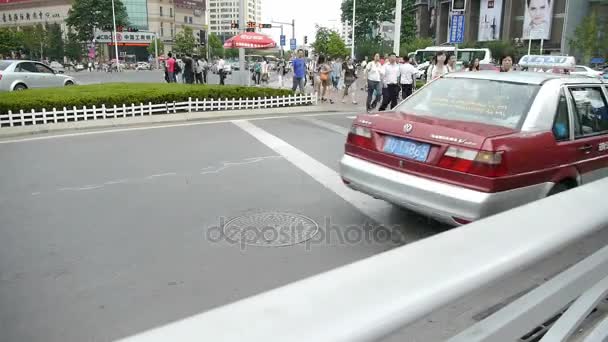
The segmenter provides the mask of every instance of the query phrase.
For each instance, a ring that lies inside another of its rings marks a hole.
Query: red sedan
[[[608,85],[597,79],[543,73],[521,72],[500,73],[483,71],[476,73],[453,73],[428,84],[389,112],[361,115],[356,118],[347,139],[344,156],[341,161],[341,175],[345,184],[354,189],[453,225],[460,225],[608,176]]]

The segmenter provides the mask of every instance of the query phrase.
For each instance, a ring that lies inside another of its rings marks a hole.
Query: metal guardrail
[[[608,178],[491,217],[276,289],[125,339],[130,342],[175,341],[368,341],[380,339],[479,288],[528,266],[578,240],[608,226],[608,207],[604,199],[608,191]],[[579,298],[555,322],[543,341],[561,341],[573,332],[582,319],[607,294],[608,251],[606,247],[469,329],[454,337],[451,341],[515,341],[545,322],[562,311],[574,299]],[[603,320],[589,336],[590,341],[601,341],[606,335],[607,320]]]

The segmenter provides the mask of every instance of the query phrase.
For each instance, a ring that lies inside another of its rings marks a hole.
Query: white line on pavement
[[[351,119],[356,119],[357,116],[346,116],[346,118]]]
[[[202,121],[198,122],[178,123],[137,127],[131,127],[115,129],[104,129],[92,131],[50,135],[11,139],[9,140],[0,140],[0,144],[5,144],[22,142],[53,139],[92,135],[133,131],[178,127],[204,125],[227,123],[231,122],[235,119],[221,119],[223,120]],[[273,116],[255,117],[248,119],[249,121],[266,120],[291,118],[305,116],[309,117],[320,116],[335,116],[351,114],[355,112],[334,112],[330,113],[318,113],[294,115],[285,115]]]
[[[348,133],[349,129],[345,127],[334,124],[311,117],[301,117],[299,119],[316,125],[330,130],[342,135],[346,136]]]
[[[350,189],[344,185],[338,173],[301,151],[286,142],[245,120],[233,120],[233,123],[273,150],[295,166],[306,173],[322,185],[342,198],[355,207],[364,214],[379,223],[385,221],[391,209],[391,205]]]

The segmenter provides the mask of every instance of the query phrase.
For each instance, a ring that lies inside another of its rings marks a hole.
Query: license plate
[[[430,149],[430,145],[425,143],[420,143],[405,139],[388,136],[385,141],[383,149],[384,152],[392,154],[406,158],[422,162],[426,162]]]

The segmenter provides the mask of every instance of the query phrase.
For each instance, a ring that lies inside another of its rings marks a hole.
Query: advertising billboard
[[[556,0],[522,0],[525,6],[524,15],[523,31],[522,38],[525,39],[549,39],[550,37],[553,12],[553,5]]]
[[[205,9],[205,4],[206,6],[205,0],[174,0],[175,6],[177,7],[191,9],[200,11],[204,11]]]
[[[491,41],[500,39],[501,21],[502,16],[503,0],[480,0],[480,15],[478,35],[478,41]]]

